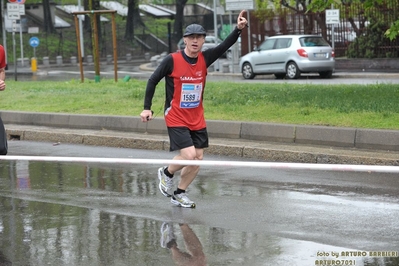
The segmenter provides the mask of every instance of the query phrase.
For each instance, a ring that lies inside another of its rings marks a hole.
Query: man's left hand
[[[6,86],[5,82],[2,80],[0,80],[0,91],[1,91],[5,90]]]

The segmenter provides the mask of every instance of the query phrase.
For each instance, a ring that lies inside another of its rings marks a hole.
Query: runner
[[[246,10],[242,10],[237,19],[237,25],[228,37],[219,45],[202,52],[201,49],[205,41],[206,31],[200,24],[190,24],[185,30],[184,35],[185,49],[168,55],[161,63],[150,77],[147,84],[144,102],[144,109],[140,114],[142,122],[147,122],[153,118],[151,109],[153,96],[158,83],[165,77],[165,98],[164,115],[170,141],[170,151],[180,151],[173,160],[202,160],[204,149],[208,147],[208,137],[202,100],[206,82],[207,68],[226,52],[237,40],[247,24],[247,20],[243,16]],[[158,169],[159,187],[162,194],[167,197],[171,197],[171,203],[182,207],[195,208],[195,203],[187,197],[186,191],[199,172],[199,166],[188,166],[173,164]],[[174,179],[174,174],[181,170],[180,179],[177,188],[173,193]]]

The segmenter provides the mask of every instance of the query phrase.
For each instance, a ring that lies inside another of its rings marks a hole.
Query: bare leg
[[[199,171],[199,166],[189,165],[191,166],[177,165],[172,164],[168,166],[168,171],[172,174],[182,169],[181,174],[181,178],[179,182],[178,188],[185,190],[187,189],[189,185],[190,185],[197,175]],[[193,146],[191,146],[180,150],[180,154],[174,157],[173,160],[202,160],[203,158],[203,149],[197,149]]]
[[[172,257],[176,265],[202,266],[206,265],[206,258],[203,252],[203,248],[198,238],[192,230],[187,224],[179,224],[184,238],[184,240],[188,253],[180,251],[175,243],[173,243],[170,248],[172,252]]]
[[[182,232],[184,239],[185,244],[188,251],[192,256],[195,260],[204,262],[205,264],[205,255],[203,252],[203,248],[198,238],[192,229],[186,224],[180,224],[180,228]]]
[[[191,255],[187,253],[182,251],[177,247],[176,243],[173,243],[170,248],[170,249],[172,253],[172,258],[176,265],[181,266],[179,265],[184,266],[189,265],[188,263],[190,262],[191,256]]]

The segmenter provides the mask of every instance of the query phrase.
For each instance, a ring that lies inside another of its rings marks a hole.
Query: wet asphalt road
[[[54,163],[34,161],[0,161],[0,253],[0,258],[16,265],[246,265],[318,265],[319,261],[341,263],[337,265],[378,265],[382,262],[398,265],[399,237],[399,178],[394,174],[358,173],[354,172],[302,171],[233,167],[232,168],[204,166],[188,192],[190,197],[197,202],[197,209],[185,209],[173,206],[158,190],[156,172],[159,165],[136,165],[81,163]],[[170,159],[174,153],[164,152],[88,146],[18,141],[10,141],[10,155],[76,156],[85,157]],[[235,160],[238,158],[205,156],[205,160]],[[372,251],[393,253],[368,253]]]
[[[275,78],[274,75],[261,75],[257,76],[252,80],[247,80],[242,77],[238,68],[238,64],[233,66],[233,73],[223,73],[222,69],[216,72],[214,71],[208,72],[207,81],[228,81],[248,83],[266,83],[301,84],[329,84],[333,85],[340,84],[376,84],[380,83],[395,84],[399,83],[398,73],[390,73],[385,70],[380,72],[347,72],[344,70],[337,70],[331,79],[321,79],[318,74],[303,74],[299,79],[293,80],[284,79],[280,80]],[[46,81],[50,80],[57,81],[62,81],[74,79],[81,80],[80,68],[78,66],[66,65],[64,66],[38,67],[38,72],[32,74],[27,68],[27,72],[18,74],[16,78],[19,81]],[[131,63],[124,63],[118,64],[117,79],[121,81],[126,77],[142,80],[148,80],[153,70],[148,68],[142,68],[143,61],[136,62],[132,61]],[[115,79],[115,73],[113,64],[106,64],[104,63],[100,65],[100,78],[105,79]],[[94,65],[83,66],[83,75],[84,79],[89,79],[94,80],[95,74]],[[8,79],[15,80],[14,71],[7,74]],[[225,59],[220,59],[220,66],[227,62],[232,62]]]

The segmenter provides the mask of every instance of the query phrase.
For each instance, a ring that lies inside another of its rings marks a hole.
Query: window
[[[215,39],[213,38],[211,38],[207,36],[205,39],[205,43],[215,43]]]
[[[260,45],[259,50],[269,50],[273,49],[274,45],[275,45],[276,39],[269,39],[265,41]]]
[[[279,40],[278,38],[275,49],[284,49],[290,47],[292,38],[280,38]]]
[[[306,37],[300,38],[300,43],[302,47],[322,46],[329,46],[329,44],[321,37],[313,36],[311,37]]]

